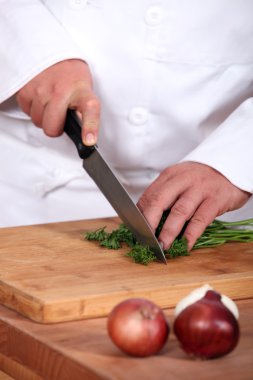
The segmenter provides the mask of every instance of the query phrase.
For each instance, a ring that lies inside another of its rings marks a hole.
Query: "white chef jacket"
[[[0,0],[0,143],[0,227],[99,217],[114,215],[114,211],[83,169],[72,142],[64,135],[58,138],[49,138],[42,133],[18,107],[15,101],[15,93],[36,75],[56,62],[72,58],[82,59],[89,64],[94,82],[94,90],[102,104],[101,123],[98,146],[135,201],[163,169],[180,161],[189,160],[206,164],[218,170],[239,188],[253,193],[253,18],[253,0],[124,0]],[[241,210],[225,214],[222,219],[239,219],[253,217],[253,201],[251,200]]]

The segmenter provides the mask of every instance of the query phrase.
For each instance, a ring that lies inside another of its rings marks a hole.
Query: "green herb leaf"
[[[105,228],[107,227],[103,227],[98,229],[97,230],[85,233],[84,236],[86,239],[87,240],[92,240],[101,242],[102,241],[106,240],[109,234],[105,231]]]
[[[137,244],[136,240],[133,235],[131,231],[123,224],[122,223],[117,231],[116,229],[118,238],[123,244],[123,242],[127,244],[128,246],[133,247]]]
[[[224,222],[219,220],[215,220],[209,225],[201,236],[196,242],[192,250],[207,247],[213,247],[230,242],[249,242],[253,241],[253,218],[236,222]],[[149,247],[138,244],[131,231],[122,223],[118,228],[110,233],[106,232],[104,227],[92,232],[88,232],[83,236],[88,240],[98,241],[100,245],[112,249],[119,249],[124,244],[132,248],[126,255],[131,258],[137,263],[147,265],[151,262],[156,260],[156,257]],[[187,240],[182,238],[180,234],[169,249],[164,251],[167,258],[172,258],[189,255],[187,248]],[[164,223],[168,215],[168,210],[163,215],[156,231],[156,236],[159,236]]]
[[[100,245],[108,248],[111,249],[119,249],[121,246],[121,241],[119,238],[118,234],[118,230],[116,230],[109,233],[108,233],[105,239],[101,241]]]
[[[156,257],[153,251],[147,246],[143,246],[136,243],[136,245],[132,247],[131,251],[126,254],[126,256],[128,256],[132,258],[135,262],[140,264],[147,265],[151,262],[156,260]]]
[[[177,240],[176,238],[169,249],[164,251],[166,257],[173,258],[180,256],[185,256],[189,255],[189,253],[187,247],[187,242],[186,238],[178,238]]]

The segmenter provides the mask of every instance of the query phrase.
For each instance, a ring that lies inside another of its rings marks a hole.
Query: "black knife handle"
[[[94,146],[85,146],[82,141],[81,134],[81,124],[77,115],[75,111],[73,110],[68,110],[65,122],[64,129],[66,133],[74,143],[77,149],[79,156],[83,159],[88,158],[95,148]]]

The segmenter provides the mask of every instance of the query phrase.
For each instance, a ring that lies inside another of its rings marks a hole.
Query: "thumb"
[[[93,98],[88,100],[85,105],[84,109],[82,112],[82,139],[84,144],[88,146],[91,146],[96,144],[98,136],[99,131],[100,109],[100,103],[97,98]]]

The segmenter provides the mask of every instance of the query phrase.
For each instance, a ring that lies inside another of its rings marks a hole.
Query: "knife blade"
[[[141,245],[148,246],[155,254],[158,260],[167,263],[164,253],[156,237],[147,221],[130,196],[103,157],[97,146],[86,146],[82,143],[81,132],[81,123],[74,110],[68,110],[64,128],[64,130],[74,143],[77,149],[79,155],[83,160],[83,167],[99,188],[116,212],[123,222],[133,234],[136,239]]]

